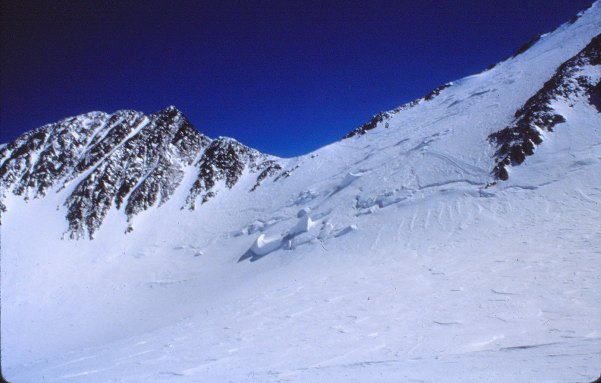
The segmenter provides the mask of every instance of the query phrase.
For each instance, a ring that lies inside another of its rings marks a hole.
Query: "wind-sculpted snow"
[[[490,135],[490,141],[498,147],[496,154],[496,164],[493,171],[494,176],[498,179],[507,180],[509,166],[522,164],[527,156],[534,154],[535,147],[543,142],[543,131],[552,132],[555,126],[566,121],[565,117],[556,111],[554,104],[558,102],[573,103],[578,98],[592,99],[598,91],[601,78],[601,35],[597,35],[579,54],[562,64],[551,79],[515,113],[515,120],[509,127]]]

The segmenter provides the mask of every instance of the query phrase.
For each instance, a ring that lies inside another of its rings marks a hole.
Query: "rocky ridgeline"
[[[229,138],[211,139],[198,132],[177,108],[169,107],[149,116],[136,111],[124,110],[111,114],[95,112],[65,119],[26,133],[12,142],[0,148],[0,210],[6,210],[5,197],[12,193],[26,199],[43,197],[50,193],[60,192],[68,223],[67,235],[71,238],[93,237],[111,209],[119,209],[129,220],[144,211],[166,203],[182,185],[184,178],[188,180],[181,207],[192,210],[213,198],[220,192],[236,187],[243,177],[252,177],[248,192],[254,192],[269,177],[274,182],[289,177],[300,164],[284,171],[280,160],[261,153]],[[598,35],[578,54],[561,65],[551,79],[518,110],[512,123],[503,129],[490,135],[488,139],[496,148],[492,173],[496,179],[505,180],[509,177],[508,168],[522,163],[543,141],[543,132],[552,132],[556,125],[566,120],[553,107],[556,102],[583,99],[601,110],[601,36]],[[389,120],[397,113],[433,99],[453,84],[449,83],[437,88],[425,96],[391,111],[379,113],[366,123],[344,137],[360,136],[377,127],[388,127]],[[535,38],[519,50],[517,56],[537,42]]]
[[[273,161],[263,154],[251,148],[245,146],[233,139],[221,137],[211,143],[204,152],[197,164],[198,172],[196,180],[192,186],[186,202],[188,208],[193,209],[195,208],[197,198],[201,195],[201,203],[205,203],[216,194],[213,190],[216,183],[223,180],[227,188],[231,188],[236,184],[246,168],[252,173],[259,173],[265,166],[269,166]],[[263,178],[261,173],[257,178],[258,185]]]
[[[227,138],[211,139],[198,132],[177,108],[170,107],[148,116],[132,110],[119,111],[113,114],[94,112],[66,119],[26,133],[0,149],[0,203],[9,192],[28,199],[43,197],[51,190],[64,191],[68,194],[64,203],[67,209],[68,235],[72,238],[92,237],[112,207],[122,210],[130,218],[153,206],[160,206],[167,201],[181,185],[186,172],[191,171],[198,175],[189,192],[184,206],[194,210],[199,195],[203,204],[216,195],[218,185],[221,181],[228,190],[234,187],[246,171],[251,174],[257,173],[254,191],[266,177],[273,176],[280,168],[275,159]],[[3,202],[1,208],[6,209]]]
[[[447,83],[436,88],[423,97],[419,98],[396,108],[394,110],[381,112],[373,116],[371,120],[350,132],[343,137],[344,140],[354,136],[361,136],[365,134],[370,130],[374,129],[378,126],[383,123],[385,128],[388,128],[388,121],[397,113],[404,110],[410,109],[423,102],[430,101],[440,94],[445,89],[451,86],[453,83]]]
[[[567,120],[553,108],[553,103],[558,100],[565,100],[583,97],[598,108],[598,99],[601,95],[601,35],[597,35],[584,49],[575,56],[561,65],[550,80],[520,108],[516,111],[513,123],[505,128],[488,136],[490,142],[498,148],[495,155],[495,166],[492,172],[495,178],[502,180],[508,179],[508,167],[518,165],[524,162],[525,158],[533,154],[536,146],[543,142],[542,131],[552,132],[556,125]]]

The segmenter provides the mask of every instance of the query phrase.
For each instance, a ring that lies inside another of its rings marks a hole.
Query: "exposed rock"
[[[489,136],[490,142],[497,146],[496,156],[496,164],[492,172],[496,179],[505,180],[509,177],[507,167],[521,164],[527,156],[533,155],[536,146],[543,142],[542,131],[552,132],[556,125],[565,122],[565,118],[553,109],[552,103],[556,100],[577,97],[585,97],[593,104],[598,91],[600,70],[597,68],[587,71],[598,75],[587,75],[586,68],[601,66],[601,35],[597,35],[584,49],[575,56],[561,65],[551,79],[546,82],[543,87],[520,108],[516,111],[514,122],[507,127]]]
[[[65,203],[68,209],[69,230],[72,237],[78,238],[87,232],[91,238],[114,203],[118,210],[125,205],[125,212],[130,217],[152,206],[158,201],[164,203],[183,179],[183,169],[209,140],[194,129],[176,108],[168,108],[150,116],[132,116],[112,127],[108,134],[92,148],[91,155],[93,160],[82,161],[82,169],[91,169],[82,179],[78,178],[78,184]]]
[[[373,116],[371,120],[361,126],[350,132],[342,138],[344,139],[352,137],[357,135],[358,136],[364,135],[366,132],[375,128],[382,122],[391,118],[392,113],[388,112],[380,112]]]
[[[298,164],[293,167],[280,173],[280,174],[275,177],[274,182],[276,182],[280,180],[280,179],[284,179],[290,177],[290,176],[294,171],[300,167]]]
[[[577,14],[572,17],[569,21],[569,24],[573,24],[574,23],[589,9],[593,6],[593,2],[589,3],[584,9]]]
[[[206,202],[217,194],[212,188],[222,179],[227,187],[232,189],[247,168],[252,172],[261,172],[255,189],[260,186],[260,181],[275,174],[281,167],[271,158],[230,139],[221,138],[214,141],[198,132],[176,107],[169,107],[149,116],[130,110],[123,110],[110,115],[102,112],[94,112],[62,120],[27,133],[0,149],[0,208],[5,210],[4,197],[9,193],[35,198],[42,197],[51,189],[68,191],[65,203],[67,210],[68,234],[70,238],[93,237],[95,232],[102,224],[109,210],[113,207],[124,212],[128,219],[154,206],[160,206],[169,200],[181,183],[187,169],[198,175],[185,204],[193,209],[197,195],[202,194],[202,201]]]
[[[541,34],[537,34],[534,36],[528,41],[521,46],[520,47],[510,58],[514,58],[521,54],[525,52],[533,46],[539,41],[542,36]]]
[[[269,169],[269,167],[276,168],[272,161],[268,156],[241,144],[234,139],[221,137],[211,143],[195,166],[198,167],[198,174],[197,179],[191,188],[186,204],[189,209],[194,210],[196,206],[196,201],[198,196],[202,196],[202,203],[204,203],[217,194],[214,188],[219,181],[223,181],[225,186],[230,189],[235,185],[245,170],[255,173]],[[269,170],[263,178],[270,174]]]
[[[451,86],[453,83],[447,83],[436,88],[423,97],[412,101],[401,106],[391,111],[381,112],[373,116],[371,120],[350,132],[342,138],[345,139],[355,136],[361,136],[384,122],[387,129],[388,125],[386,121],[391,119],[398,112],[409,109],[425,101],[430,101],[440,94],[445,89]]]
[[[283,168],[275,161],[266,161],[258,165],[257,170],[262,172],[258,176],[255,185],[251,188],[251,192],[256,190],[261,184],[264,179],[270,176],[274,176]]]
[[[423,100],[428,101],[430,101],[437,96],[445,89],[451,86],[453,84],[451,83],[446,83],[448,84],[444,84],[436,88],[423,97]]]
[[[24,134],[5,146],[0,151],[0,188],[28,198],[44,196],[49,188],[57,185],[58,181],[67,176],[71,175],[79,162],[91,137],[97,129],[105,123],[108,116],[103,113],[91,113],[84,115],[65,119],[53,124],[49,124]]]

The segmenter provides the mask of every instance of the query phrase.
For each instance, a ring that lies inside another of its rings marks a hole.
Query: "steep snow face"
[[[601,341],[601,236],[601,116],[598,98],[597,36],[601,31],[601,3],[597,2],[577,19],[540,38],[518,54],[484,72],[453,82],[410,104],[381,114],[346,138],[307,155],[290,159],[269,158],[230,139],[211,140],[183,126],[187,123],[172,111],[155,134],[148,130],[161,113],[145,118],[137,115],[83,117],[82,127],[69,130],[53,152],[48,144],[60,138],[41,128],[0,149],[5,211],[2,218],[2,370],[12,381],[126,382],[269,381],[443,381],[447,382],[530,381],[587,382],[599,376]],[[93,185],[81,194],[83,230],[99,220],[103,206],[110,205],[93,232],[95,240],[60,240],[72,205],[66,203],[81,185]],[[531,138],[534,130],[542,141],[518,168],[514,148]],[[49,170],[33,171],[40,158],[61,156],[63,146],[69,160]],[[550,129],[540,124],[548,115],[561,115]],[[509,179],[497,183],[499,163],[503,165]]]
[[[559,113],[555,104],[573,103],[578,99],[583,99],[599,109],[596,99],[601,95],[601,34],[593,38],[590,42],[579,54],[562,64],[551,79],[514,114],[516,118],[512,125],[500,131],[490,135],[491,141],[499,147],[496,154],[497,162],[493,172],[496,177],[505,181],[508,177],[507,167],[511,165],[519,165],[524,161],[526,156],[532,155],[536,145],[541,145],[543,132],[552,132],[555,126],[566,121],[564,116]]]

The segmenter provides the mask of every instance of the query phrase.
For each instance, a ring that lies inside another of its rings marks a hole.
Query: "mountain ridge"
[[[221,183],[231,190],[246,170],[251,173],[259,173],[250,191],[255,191],[267,177],[276,181],[291,174],[297,167],[283,171],[283,159],[261,153],[240,143],[232,138],[219,137],[213,140],[199,132],[175,106],[171,105],[149,116],[132,110],[119,110],[112,114],[92,112],[64,119],[28,132],[0,148],[0,197],[9,192],[22,196],[26,199],[44,197],[48,189],[62,182],[61,190],[77,179],[77,186],[64,202],[68,209],[66,216],[69,224],[66,234],[71,238],[94,237],[94,233],[101,225],[107,212],[114,204],[118,210],[123,207],[128,220],[155,205],[159,207],[168,200],[181,183],[185,169],[194,166],[197,170],[196,180],[191,187],[182,208],[193,210],[197,207],[197,198],[202,205],[215,196],[217,183]],[[515,120],[512,126],[490,134],[488,140],[497,147],[488,184],[509,178],[508,168],[522,163],[543,140],[539,130],[552,131],[553,125],[565,121],[560,114],[542,117],[553,110],[549,103],[557,97],[547,88],[558,87],[561,81],[577,72],[577,68],[566,69],[567,66],[599,66],[600,39],[598,34],[582,51],[562,64],[552,78],[515,113]],[[359,137],[380,126],[387,129],[392,118],[425,102],[430,102],[454,85],[450,82],[436,88],[426,95],[387,112],[379,112],[371,120],[344,136],[343,140]],[[592,102],[593,92],[600,86],[593,77],[588,80],[581,76],[576,81]],[[527,43],[505,62],[515,59],[539,43],[546,33]],[[5,198],[0,198],[0,209],[6,211]],[[578,89],[567,90],[564,84],[564,98]],[[131,224],[125,232],[133,230]]]
[[[59,192],[72,184],[77,184],[64,201],[68,209],[67,219],[69,223],[68,233],[71,238],[80,238],[87,234],[91,239],[102,222],[108,209],[115,205],[117,209],[123,208],[128,218],[155,205],[160,206],[169,199],[182,180],[184,170],[190,167],[199,167],[198,179],[191,189],[185,206],[193,210],[197,196],[204,192],[201,204],[206,202],[218,192],[213,190],[219,181],[225,181],[226,188],[231,189],[246,170],[252,173],[260,171],[263,164],[271,165],[276,157],[265,155],[243,145],[233,139],[222,137],[212,140],[195,129],[177,108],[170,106],[148,116],[134,110],[121,110],[114,113],[94,112],[67,118],[26,133],[0,149],[0,175],[2,193],[10,192],[25,198],[43,198],[52,188]]]
[[[597,378],[601,345],[601,275],[599,223],[601,219],[601,117],[598,94],[600,74],[595,43],[601,30],[601,1],[575,20],[545,35],[520,54],[476,75],[465,77],[395,113],[384,114],[370,129],[302,156],[287,159],[264,155],[231,139],[202,137],[174,108],[154,115],[126,111],[63,121],[0,150],[2,201],[6,205],[1,228],[2,370],[11,381],[130,382],[245,382],[434,381],[454,383],[560,381],[573,383]],[[535,133],[543,140],[517,165],[517,156]],[[509,177],[501,183],[493,172],[496,165],[504,165]]]

